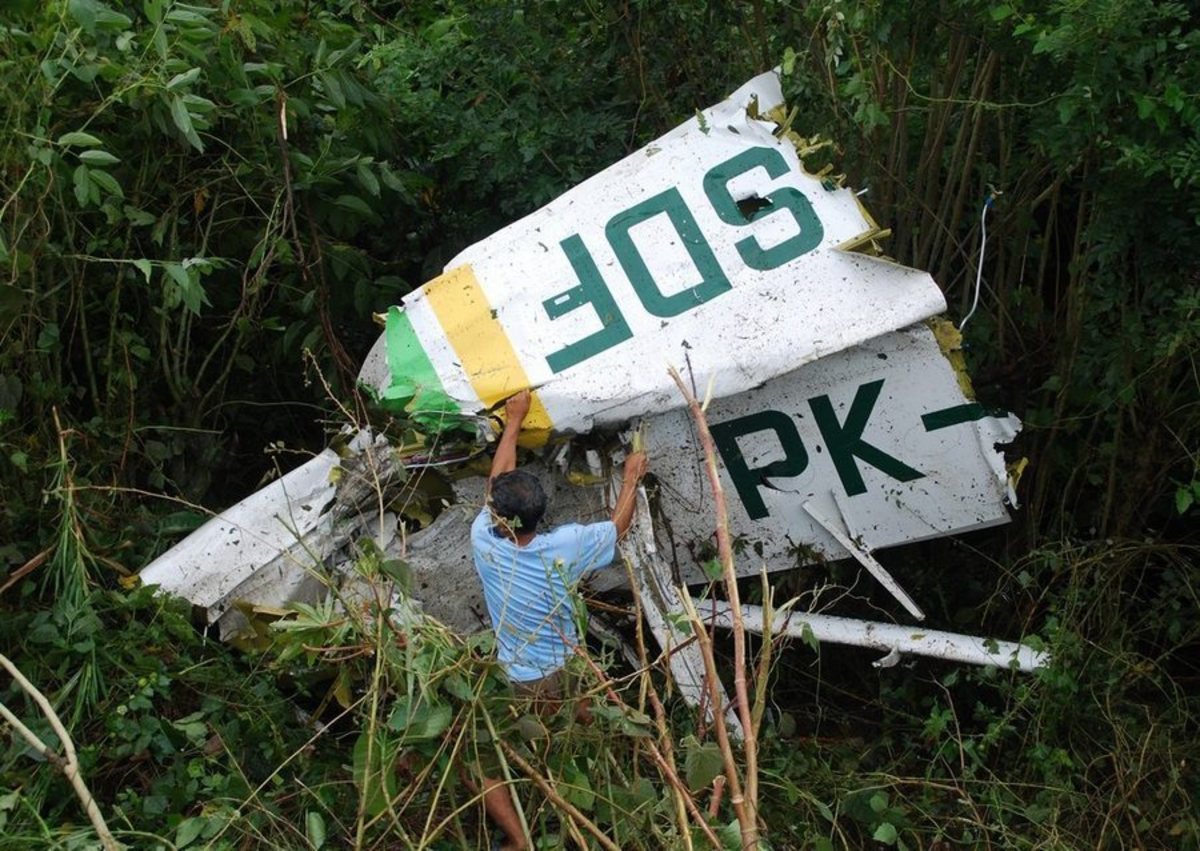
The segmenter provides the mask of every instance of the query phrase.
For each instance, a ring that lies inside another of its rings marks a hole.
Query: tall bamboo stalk
[[[738,812],[744,850],[758,848],[759,836],[757,812],[757,740],[746,674],[745,628],[741,618],[740,600],[734,564],[726,503],[717,467],[715,446],[703,409],[677,370],[672,366],[669,372],[687,403],[696,426],[705,462],[705,468],[714,498],[717,543],[726,594],[733,613],[735,703],[743,729],[743,747],[745,758],[745,788],[741,790],[736,771],[729,772],[731,803]],[[716,705],[714,715],[719,730],[724,729],[723,714]],[[709,680],[715,682],[712,671]],[[682,597],[690,603],[685,592]]]

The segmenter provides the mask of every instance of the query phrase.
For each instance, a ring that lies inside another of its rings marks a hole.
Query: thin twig
[[[550,783],[508,743],[500,739],[498,743],[509,760],[520,768],[539,788],[555,806],[568,815],[571,821],[587,830],[607,851],[620,851],[619,847],[601,831],[599,827],[559,794]]]
[[[633,598],[635,608],[636,644],[640,665],[642,669],[641,686],[652,707],[664,758],[673,772],[678,773],[665,711],[650,674],[651,665],[648,659],[643,629],[643,616],[641,594],[634,593]],[[688,812],[681,790],[673,785],[671,791],[674,802],[679,834],[684,844],[685,851],[692,851],[693,845],[687,820]],[[638,584],[631,562],[628,558],[623,561],[630,588],[637,588]],[[639,487],[639,499],[645,500],[644,488]],[[664,657],[670,652],[664,648]]]
[[[653,741],[648,741],[647,750],[661,774],[681,795],[686,806],[694,821],[714,848],[719,849],[724,847],[699,809],[690,791]],[[576,647],[576,655],[583,660],[604,687],[606,695],[615,706],[624,707],[624,703],[613,687],[612,682],[591,657],[580,648]]]
[[[49,556],[53,551],[53,546],[45,549],[31,558],[23,565],[11,574],[0,588],[0,594],[5,592],[25,576],[45,563]]]
[[[4,667],[22,689],[35,701],[60,741],[66,758],[61,757],[50,748],[1,703],[0,714],[13,726],[15,730],[41,753],[69,780],[95,829],[105,851],[116,851],[122,847],[110,831],[94,799],[83,780],[73,742],[66,729],[50,702],[5,655],[0,654],[0,666]]]

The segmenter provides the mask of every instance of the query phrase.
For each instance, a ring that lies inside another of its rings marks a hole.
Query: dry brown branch
[[[60,756],[19,720],[7,707],[0,703],[0,713],[26,741],[35,748],[68,779],[75,791],[96,832],[105,851],[115,851],[122,847],[116,840],[109,829],[95,801],[83,780],[73,742],[61,720],[44,694],[31,683],[6,655],[0,654],[0,666],[4,667],[25,693],[33,699],[60,740],[65,756]]]
[[[498,743],[509,760],[519,768],[532,780],[554,805],[568,816],[572,824],[580,826],[588,831],[607,851],[620,851],[619,847],[601,831],[599,827],[575,807],[563,798],[543,776],[505,741],[499,739]]]
[[[714,727],[724,766],[725,775],[730,791],[730,802],[742,831],[744,848],[753,848],[757,843],[757,835],[752,836],[754,844],[747,844],[747,825],[754,825],[756,830],[756,819],[751,819],[751,810],[746,805],[746,798],[725,719],[726,709],[722,697],[711,638],[696,608],[686,587],[681,587],[680,597],[693,631],[697,637],[706,671],[705,682],[714,707],[713,716]]]
[[[688,811],[692,815],[694,824],[699,827],[714,849],[719,849],[723,847],[719,839],[710,827],[695,801],[690,791],[664,756],[656,744],[648,741],[647,746],[648,752],[662,775],[681,796]],[[604,687],[606,695],[615,706],[625,705],[613,687],[611,681],[590,656],[577,648],[576,653],[588,666]]]
[[[678,774],[671,738],[663,705],[650,675],[650,667],[643,629],[643,616],[641,596],[635,592],[633,596],[635,608],[636,644],[639,661],[642,669],[641,688],[652,708],[664,759],[674,773]],[[688,810],[682,794],[677,787],[671,786],[672,797],[675,804],[675,813],[685,851],[692,851],[693,845],[688,827]],[[631,562],[628,558],[623,561],[630,588],[637,588],[638,584]],[[639,500],[645,500],[645,488],[639,486]],[[670,652],[664,649],[664,659]]]
[[[719,775],[713,780],[712,787],[712,794],[709,805],[709,816],[715,819],[718,813],[723,796],[726,783],[724,775]]]
[[[715,504],[717,545],[725,589],[733,617],[735,701],[744,736],[743,747],[745,759],[745,790],[741,789],[736,770],[727,771],[730,788],[730,799],[737,813],[742,835],[743,848],[752,849],[758,847],[759,835],[757,812],[757,737],[747,685],[746,672],[745,629],[742,618],[728,522],[728,513],[717,467],[715,447],[703,409],[677,370],[672,366],[669,372],[687,403],[696,426],[705,460],[705,467]],[[722,713],[714,712],[719,734],[724,730]],[[722,750],[730,748],[726,732]],[[689,608],[695,612],[685,591],[681,596],[688,601]],[[708,673],[715,684],[715,670]],[[706,653],[706,667],[711,653],[710,648]],[[694,626],[703,631],[697,620]]]
[[[44,550],[34,556],[23,565],[11,574],[0,588],[0,594],[5,592],[24,577],[45,563],[54,549],[51,547]]]

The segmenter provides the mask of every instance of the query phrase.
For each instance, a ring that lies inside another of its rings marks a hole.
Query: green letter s
[[[781,187],[763,198],[765,205],[746,216],[728,189],[728,182],[756,168],[763,168],[770,178],[777,178],[789,171],[786,160],[778,151],[765,147],[757,147],[742,152],[709,170],[703,181],[704,190],[719,218],[729,225],[744,226],[781,209],[789,210],[795,221],[800,233],[773,247],[764,249],[755,236],[750,236],[734,244],[744,262],[751,268],[762,271],[774,269],[816,248],[823,238],[823,227],[806,196],[794,187]]]

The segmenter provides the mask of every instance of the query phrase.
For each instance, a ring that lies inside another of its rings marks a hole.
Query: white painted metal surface
[[[886,547],[987,527],[1008,521],[1009,481],[997,443],[1010,441],[1020,427],[1014,416],[992,417],[963,395],[957,376],[928,327],[920,324],[826,357],[746,393],[712,400],[707,414],[720,454],[722,480],[728,501],[731,533],[744,545],[737,569],[744,575],[756,574],[762,566],[776,570],[825,558],[844,558]],[[711,496],[703,476],[687,411],[674,411],[644,421],[645,441],[662,494],[660,501],[667,522],[658,528],[678,543],[710,541],[713,531]],[[703,581],[699,566],[682,564],[685,580]],[[695,380],[702,395],[707,376],[697,371]],[[823,519],[818,523],[806,507]]]
[[[535,387],[541,426],[563,434],[642,419],[656,485],[655,516],[644,516],[632,549],[644,568],[637,589],[685,694],[698,697],[697,655],[669,623],[678,603],[675,583],[708,581],[693,557],[713,536],[712,505],[688,414],[666,370],[669,364],[693,374],[700,396],[711,387],[710,423],[717,441],[733,532],[741,544],[738,572],[776,571],[826,558],[855,557],[917,618],[921,608],[871,555],[875,549],[1005,523],[1012,498],[999,444],[1010,441],[1020,426],[1013,416],[989,416],[960,390],[959,377],[923,321],[945,309],[941,293],[928,274],[846,249],[877,230],[849,190],[829,187],[803,170],[792,147],[761,114],[782,101],[775,74],[757,76],[726,100],[454,258],[444,275],[406,298],[401,320],[371,349],[359,378],[383,394],[406,382],[442,393],[465,413],[480,412],[520,388]],[[275,606],[324,594],[329,575],[349,566],[354,541],[367,536],[413,567],[415,595],[435,617],[467,632],[488,626],[469,550],[469,523],[484,499],[482,478],[455,482],[456,503],[412,539],[396,534],[395,518],[359,508],[396,460],[378,439],[360,432],[345,459],[329,450],[222,513],[143,570],[142,580],[193,601],[227,635],[244,626],[236,602]],[[964,637],[805,615],[818,637],[913,653],[939,647],[933,654],[987,665]],[[565,522],[603,517],[602,488],[569,487],[552,463],[533,463],[554,493],[550,517]],[[610,569],[595,578],[600,587],[625,585],[625,572]],[[1021,666],[1041,663],[1014,650]]]
[[[775,137],[775,123],[747,114],[753,101],[761,112],[782,102],[778,78],[770,72],[752,80],[727,99],[569,191],[541,209],[463,251],[447,265],[447,275],[404,298],[405,313],[447,392],[466,411],[477,412],[493,403],[479,384],[498,381],[507,396],[525,386],[535,387],[556,431],[581,432],[680,406],[681,401],[665,369],[689,361],[697,373],[712,380],[716,397],[742,392],[814,360],[944,311],[943,295],[927,273],[838,247],[876,231],[850,190],[828,186],[803,170],[792,143]],[[472,374],[462,355],[481,325],[495,322],[510,343],[520,366],[493,363]],[[492,312],[490,317],[462,319],[446,306],[446,288],[473,288],[453,276],[468,267]],[[387,345],[382,337],[364,364],[363,380],[383,391],[388,385]]]
[[[328,532],[332,520],[327,511],[337,494],[330,472],[339,465],[338,455],[329,449],[206,522],[178,545],[154,560],[141,571],[141,581],[182,597],[206,610],[211,623],[224,612],[237,589],[260,572],[274,570],[279,582],[298,583],[305,568],[319,564],[326,553],[326,546],[306,547],[305,540],[312,540],[319,529]]]
[[[772,624],[772,633],[776,635],[786,634],[793,637],[805,637],[808,632],[819,641],[878,649],[888,654],[883,664],[876,663],[877,667],[892,667],[903,655],[918,655],[974,665],[1032,671],[1049,663],[1049,654],[1018,643],[913,627],[818,614],[783,613],[776,616]],[[715,625],[728,628],[733,624],[729,605],[722,601],[709,601],[704,604],[703,614],[706,618],[711,616]],[[748,629],[762,633],[764,614],[761,607],[742,605],[743,617]]]
[[[704,662],[699,646],[691,632],[675,625],[684,614],[679,588],[673,585],[670,569],[660,559],[654,539],[652,518],[645,489],[639,488],[635,525],[629,538],[622,546],[622,554],[628,559],[634,574],[635,590],[646,622],[667,659],[668,668],[681,696],[691,705],[706,707],[709,720],[713,717],[714,706],[707,688]],[[725,714],[725,721],[731,735],[739,739],[744,735],[740,719],[731,707]],[[722,706],[731,706],[723,684],[717,683],[716,690]]]

